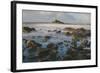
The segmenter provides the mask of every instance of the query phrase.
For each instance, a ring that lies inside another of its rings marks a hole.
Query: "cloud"
[[[59,12],[45,11],[41,11],[27,10],[23,10],[23,22],[51,22],[55,20],[56,19],[57,19],[64,22],[64,23],[68,23],[81,24],[90,24],[90,22],[91,14],[89,13],[83,13],[69,12]]]
[[[53,12],[43,11],[39,11],[38,14],[43,15],[50,15],[55,14]]]

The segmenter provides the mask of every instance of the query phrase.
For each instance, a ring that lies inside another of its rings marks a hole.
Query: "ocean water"
[[[22,37],[23,39],[32,40],[33,40],[38,43],[42,45],[42,48],[47,48],[47,45],[51,43],[53,43],[57,45],[58,47],[58,51],[57,49],[58,52],[58,56],[61,58],[59,59],[63,59],[66,53],[70,47],[70,43],[64,43],[64,41],[68,41],[71,42],[72,40],[72,36],[66,36],[66,35],[62,33],[64,28],[69,27],[77,29],[78,28],[82,28],[90,30],[88,29],[90,29],[90,25],[79,25],[65,24],[23,24],[23,27],[28,27],[37,29],[35,30],[37,31],[33,31],[29,33],[24,33],[23,31]],[[46,41],[43,41],[46,39],[44,37],[46,36],[50,36],[51,38]],[[28,55],[27,50],[25,51],[26,57]],[[61,33],[54,32],[56,31],[54,30],[59,31],[61,31]],[[82,42],[78,41],[77,44],[78,45]],[[58,45],[56,44],[60,43],[62,42],[62,44]]]
[[[63,29],[67,27],[75,28],[75,29],[79,28],[90,29],[91,28],[90,25],[81,25],[67,24],[24,24],[21,26],[26,27],[35,28],[37,32],[25,33],[23,33],[23,37],[27,36],[25,37],[29,36],[30,37],[35,35],[38,36],[44,36],[48,35],[53,36],[59,36],[64,37],[64,35],[63,35],[59,34],[61,35],[57,34],[55,33],[57,32],[48,32],[48,30],[52,31],[56,30],[59,31],[59,30],[63,32]]]

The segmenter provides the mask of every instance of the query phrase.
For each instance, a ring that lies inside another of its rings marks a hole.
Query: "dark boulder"
[[[23,27],[23,32],[27,32],[36,31],[36,29],[34,28],[27,27]]]

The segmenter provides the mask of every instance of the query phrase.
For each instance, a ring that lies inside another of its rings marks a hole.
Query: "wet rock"
[[[32,31],[36,31],[36,29],[35,28],[31,28]]]
[[[91,42],[88,40],[84,40],[82,43],[82,45],[85,47],[83,48],[87,47],[90,48]]]
[[[37,44],[35,44],[32,40],[28,40],[27,43],[27,47],[30,48],[37,48]]]
[[[63,43],[64,42],[60,42],[56,45],[62,45]]]
[[[82,45],[81,45],[77,47],[78,52],[79,51],[83,50],[84,46]]]
[[[88,29],[85,33],[86,36],[89,37],[91,36],[91,31],[89,30]]]
[[[69,27],[67,27],[62,30],[69,31],[74,31],[76,29]]]
[[[85,37],[92,35],[90,34],[90,30],[87,30],[83,28],[79,28],[77,29],[71,33],[75,36],[79,37],[83,37],[81,38]]]
[[[47,54],[48,56],[50,51],[48,49],[40,48],[42,50],[38,50],[39,54],[39,58],[43,58],[47,56]]]
[[[46,42],[52,37],[50,36],[44,36],[44,40],[42,41]]]
[[[87,30],[83,28],[79,28],[75,30],[79,31],[84,32]]]
[[[48,32],[51,32],[51,30],[48,30]]]
[[[23,32],[27,32],[36,31],[36,29],[35,28],[23,27]]]
[[[72,35],[71,32],[65,32],[64,34],[68,36],[71,36]]]
[[[87,48],[88,46],[90,49],[91,44],[90,40],[87,44]]]
[[[91,52],[91,50],[89,49],[84,49],[79,52],[82,54],[90,54]]]
[[[58,60],[57,57],[57,52],[51,52],[51,54],[50,54],[48,59],[51,61],[57,61]]]
[[[27,45],[28,48],[35,48],[36,50],[36,48],[41,46],[41,44],[37,43],[36,42],[32,40],[28,40],[26,45]]]
[[[67,51],[65,58],[64,56],[64,60],[81,60],[90,59],[91,57],[91,53],[90,49],[76,49],[72,48],[74,49],[69,49],[68,52]]]
[[[56,33],[61,33],[60,29],[59,31],[56,31]]]
[[[47,48],[39,48],[38,51],[38,57],[39,61],[42,61],[40,62],[45,61],[53,61],[58,59],[56,59],[57,57],[57,48],[55,44],[51,43],[47,45]]]
[[[38,57],[37,53],[37,49],[27,48],[24,50],[23,51],[23,62],[36,62],[37,60],[37,55]]]
[[[53,30],[53,32],[56,32],[58,30]]]
[[[91,59],[91,55],[89,54],[90,55],[86,54],[88,55],[83,55],[83,59]]]
[[[50,36],[45,36],[45,39],[50,39],[52,37]]]
[[[27,41],[27,39],[22,39],[22,40],[25,44]]]
[[[47,48],[57,48],[57,45],[52,43],[51,43],[47,45]]]
[[[72,48],[73,49],[69,49],[67,53],[68,54],[72,55],[73,56],[77,55],[77,51],[78,52],[76,49]]]
[[[40,48],[39,50],[38,48],[38,61],[41,61],[48,60],[48,58],[50,51],[49,50],[44,48]]]
[[[91,59],[91,54],[90,50],[84,50],[84,49],[80,51],[78,55],[78,59],[83,60],[87,59]]]
[[[86,37],[91,35],[90,31],[91,32],[90,30],[87,30],[83,28],[73,29],[75,28],[66,27],[68,28],[64,28],[64,34],[67,35],[72,35],[80,37]]]

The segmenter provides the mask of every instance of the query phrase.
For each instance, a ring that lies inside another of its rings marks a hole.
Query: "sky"
[[[23,22],[52,22],[57,19],[58,20],[65,23],[81,24],[90,24],[91,20],[91,14],[89,13],[85,13],[71,12],[62,12],[48,11],[42,11],[28,10],[23,10],[22,14],[22,18]]]

